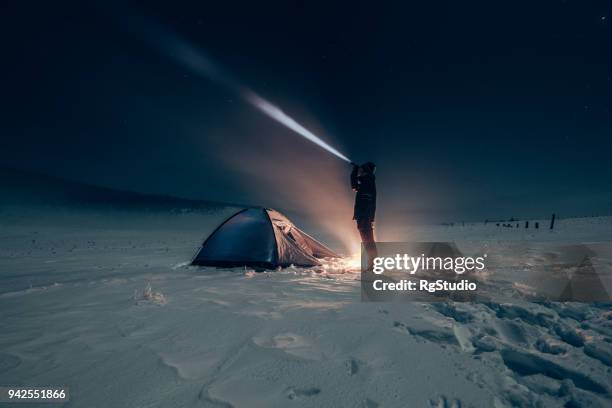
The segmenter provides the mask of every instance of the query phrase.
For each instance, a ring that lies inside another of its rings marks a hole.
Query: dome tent
[[[296,227],[290,220],[280,213],[272,209],[262,208],[248,208],[239,211],[230,217],[214,230],[204,242],[192,261],[193,265],[226,267],[249,266],[268,268],[293,265],[302,266],[313,266],[320,265],[319,259],[327,257],[340,257],[336,253]]]

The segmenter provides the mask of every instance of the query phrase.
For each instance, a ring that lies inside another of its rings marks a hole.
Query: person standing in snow
[[[356,220],[357,227],[368,258],[368,271],[372,268],[374,258],[378,255],[374,235],[374,226],[376,206],[376,195],[375,172],[376,168],[375,164],[371,162],[367,162],[360,166],[353,164],[353,168],[350,176],[351,186],[354,192],[356,192],[353,219]]]

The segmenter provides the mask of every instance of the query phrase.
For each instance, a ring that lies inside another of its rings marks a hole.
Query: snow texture
[[[0,228],[0,384],[43,385],[69,385],[72,399],[65,407],[517,407],[611,407],[612,361],[612,309],[609,304],[531,302],[508,283],[508,290],[488,302],[468,303],[361,303],[359,275],[340,261],[311,269],[295,268],[259,273],[244,267],[228,270],[188,266],[188,262],[206,235],[234,209],[208,214],[187,214],[156,220],[131,214],[126,222],[92,222],[92,215],[66,215],[58,222],[35,223],[2,218]],[[471,224],[464,227],[424,227],[409,232],[411,236],[448,241],[468,238],[491,245],[509,241],[550,240],[585,242],[608,240],[612,218],[558,220],[558,230],[525,231]],[[596,261],[609,269],[611,262],[609,254]]]

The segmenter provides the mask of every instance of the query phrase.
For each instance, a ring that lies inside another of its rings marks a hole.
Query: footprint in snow
[[[437,343],[442,345],[447,344],[458,346],[460,345],[457,338],[454,333],[450,330],[420,329],[415,329],[407,326],[400,322],[396,321],[392,324],[394,328],[402,332],[406,332],[411,335],[432,342]]]
[[[608,395],[609,392],[606,386],[596,381],[588,375],[560,365],[550,360],[538,356],[534,354],[512,349],[505,349],[501,351],[501,356],[505,365],[517,375],[523,377],[538,374],[560,381],[568,379],[572,381],[575,386],[584,390],[604,395]]]
[[[372,400],[368,398],[364,401],[363,406],[365,408],[378,408],[379,406],[379,404],[375,401]]]
[[[432,408],[461,408],[461,403],[459,400],[455,399],[451,400],[446,397],[442,395],[436,398],[429,401],[429,407]]]
[[[352,376],[357,374],[360,368],[358,363],[355,359],[351,359],[346,362],[346,364],[348,373]]]
[[[323,358],[323,354],[310,338],[293,333],[282,333],[271,337],[265,336],[258,336],[252,339],[256,345],[266,348],[276,348],[282,350],[287,353],[302,358],[312,360],[320,360]]]
[[[289,387],[286,391],[287,399],[293,400],[298,399],[304,397],[312,397],[319,394],[321,391],[320,389],[315,387],[307,388],[297,388]]]

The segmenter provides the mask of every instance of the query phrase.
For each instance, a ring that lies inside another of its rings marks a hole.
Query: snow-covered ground
[[[0,220],[0,384],[41,385],[67,385],[72,397],[67,407],[508,407],[592,407],[612,405],[612,311],[611,304],[535,303],[507,294],[481,303],[361,303],[359,276],[337,264],[315,269],[290,268],[261,274],[248,269],[220,270],[188,266],[188,262],[204,238],[231,210],[208,215],[189,214],[161,220],[131,217],[124,223],[86,216],[36,222]],[[406,232],[405,239],[475,242],[489,246],[509,241],[610,242],[612,218],[559,219],[555,231],[514,229],[471,224],[464,227],[421,227]],[[606,256],[598,261],[607,269],[612,263]]]

